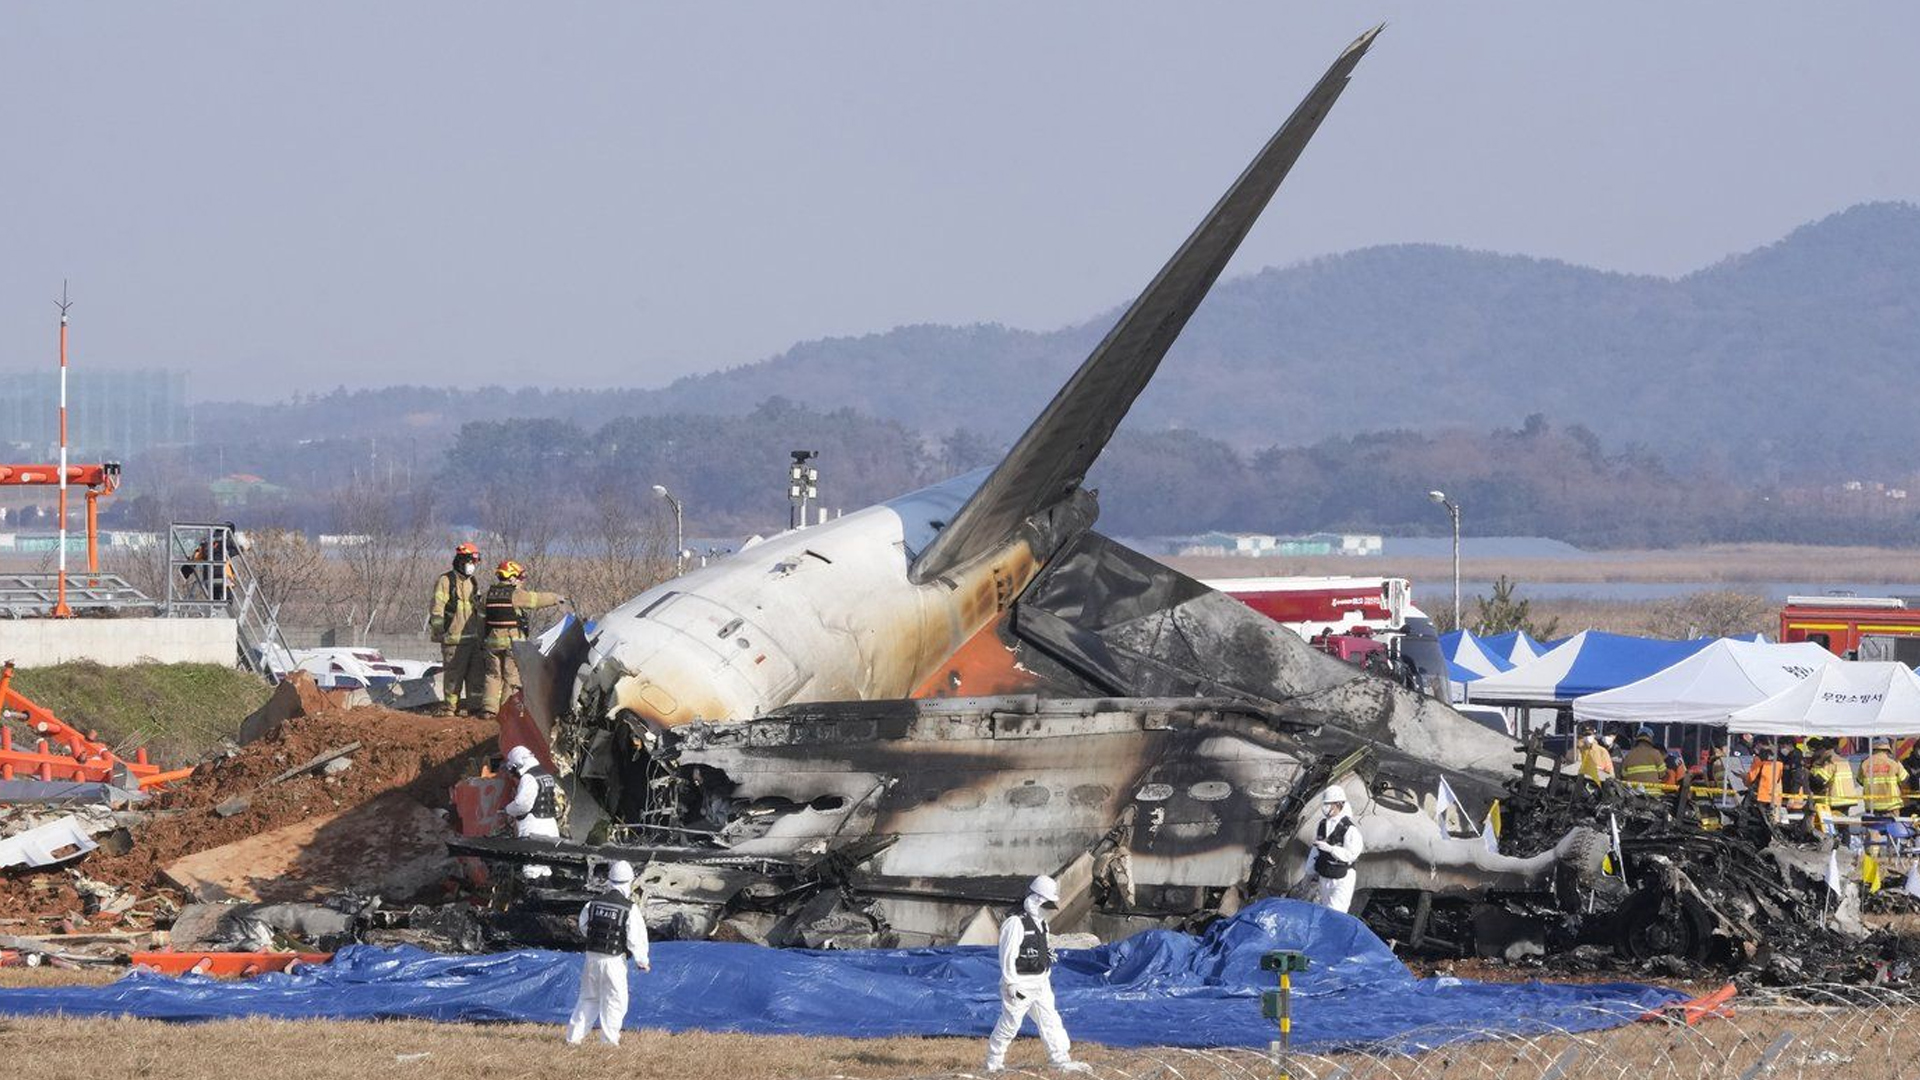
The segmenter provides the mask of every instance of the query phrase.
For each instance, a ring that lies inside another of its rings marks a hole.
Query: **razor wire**
[[[1798,987],[1779,993],[1764,991],[1734,998],[1721,1011],[1689,1019],[1682,1013],[1641,1014],[1595,1008],[1592,1030],[1524,1030],[1524,1019],[1496,1026],[1446,1025],[1417,1028],[1384,1043],[1274,1053],[1248,1048],[1156,1048],[1117,1050],[1086,1048],[1091,1080],[1884,1080],[1920,1076],[1920,990],[1836,984]],[[899,1074],[849,1075],[834,1080],[990,1080],[983,1068],[905,1077]],[[1049,1066],[1012,1066],[992,1079],[1059,1080],[1065,1074]]]

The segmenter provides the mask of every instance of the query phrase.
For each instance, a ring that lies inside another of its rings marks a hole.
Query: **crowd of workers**
[[[474,543],[461,543],[454,551],[451,568],[437,576],[427,616],[431,639],[442,647],[442,700],[435,715],[495,716],[503,700],[521,684],[512,645],[528,636],[530,612],[571,602],[558,594],[533,591],[525,587],[526,570],[517,561],[504,560],[495,567],[492,583],[483,587],[480,574],[481,554]]]
[[[1758,804],[1784,812],[1814,808],[1832,816],[1889,815],[1920,811],[1920,739],[1899,759],[1890,739],[1859,740],[1815,737],[1743,737],[1731,747],[1720,743],[1704,750],[1690,763],[1680,751],[1661,747],[1652,729],[1644,726],[1633,732],[1630,744],[1611,733],[1603,734],[1590,725],[1582,726],[1566,760],[1590,780],[1614,779],[1647,788],[1676,787],[1684,781],[1696,787],[1750,793]],[[1855,764],[1852,755],[1863,741],[1868,753]]]

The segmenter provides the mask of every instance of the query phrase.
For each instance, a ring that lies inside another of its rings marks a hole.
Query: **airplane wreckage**
[[[655,931],[671,937],[719,936],[817,948],[992,941],[995,921],[1035,873],[1056,874],[1067,893],[1057,928],[1114,938],[1148,927],[1191,926],[1297,885],[1325,785],[1344,783],[1365,841],[1354,909],[1387,936],[1445,951],[1511,957],[1593,941],[1627,952],[1735,962],[1775,922],[1801,912],[1825,862],[1763,872],[1765,839],[1734,831],[1660,845],[1678,810],[1597,806],[1553,765],[1435,699],[1338,661],[1242,604],[1093,531],[1097,500],[1080,483],[1345,86],[1379,29],[1350,45],[998,465],[820,525],[780,534],[653,588],[604,616],[590,638],[575,619],[520,647],[528,744],[563,777],[570,841],[467,838],[453,850],[498,864],[537,862],[555,868],[549,897],[578,896],[595,865],[620,857],[641,865]],[[1467,813],[1502,798],[1510,828],[1494,851]],[[1609,811],[1621,821],[1626,873],[1610,872]],[[1440,779],[1467,806],[1436,813]]]

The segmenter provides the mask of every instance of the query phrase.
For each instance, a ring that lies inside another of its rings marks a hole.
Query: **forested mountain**
[[[1425,245],[1370,248],[1223,282],[1203,305],[1129,422],[1129,431],[1190,428],[1249,451],[1386,428],[1485,430],[1536,413],[1586,426],[1611,445],[1642,444],[1686,469],[1703,456],[1796,475],[1851,471],[1856,463],[1913,457],[1917,429],[1903,409],[1882,407],[1920,360],[1920,207],[1883,202],[1861,205],[1799,229],[1776,243],[1677,279],[1612,274],[1558,262]],[[804,343],[770,359],[644,391],[458,391],[403,387],[315,396],[281,406],[205,410],[199,422],[203,439],[228,442],[285,431],[424,439],[442,446],[465,420],[552,415],[593,427],[619,417],[670,413],[744,415],[772,396],[824,410],[848,408],[936,436],[963,428],[1003,441],[1018,433],[1117,314],[1106,312],[1065,330],[1031,332],[990,325],[902,327],[882,333]],[[1807,438],[1799,429],[1845,425],[1844,439]]]
[[[1374,248],[1224,282],[1206,302],[1091,478],[1103,491],[1103,528],[1122,535],[1191,533],[1210,529],[1432,531],[1443,525],[1423,493],[1441,486],[1472,504],[1478,531],[1553,536],[1592,545],[1674,544],[1701,540],[1920,541],[1920,525],[1902,495],[1834,503],[1835,481],[1857,477],[1920,489],[1920,441],[1903,386],[1920,358],[1920,207],[1870,203],[1797,230],[1779,242],[1675,280],[1605,273],[1550,261],[1418,245]],[[303,396],[279,405],[206,408],[198,420],[199,445],[143,461],[138,472],[178,488],[239,471],[290,487],[317,525],[319,494],[372,480],[393,492],[432,491],[435,513],[456,524],[561,516],[610,491],[644,501],[651,483],[665,483],[687,499],[690,527],[717,535],[781,525],[787,449],[820,449],[825,506],[852,509],[995,459],[1110,325],[1112,312],[1055,332],[925,326],[803,344],[767,361],[646,390],[588,391],[398,387]]]

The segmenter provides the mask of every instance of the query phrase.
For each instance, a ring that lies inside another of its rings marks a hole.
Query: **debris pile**
[[[445,900],[456,868],[446,853],[448,789],[494,753],[494,726],[468,719],[432,718],[373,706],[339,707],[301,676],[283,683],[271,723],[253,725],[254,742],[224,745],[185,777],[127,810],[94,803],[0,807],[0,840],[57,827],[96,846],[50,864],[24,864],[0,872],[0,934],[50,952],[139,950],[174,940],[255,948],[279,938],[329,946],[352,939],[379,901]]]

